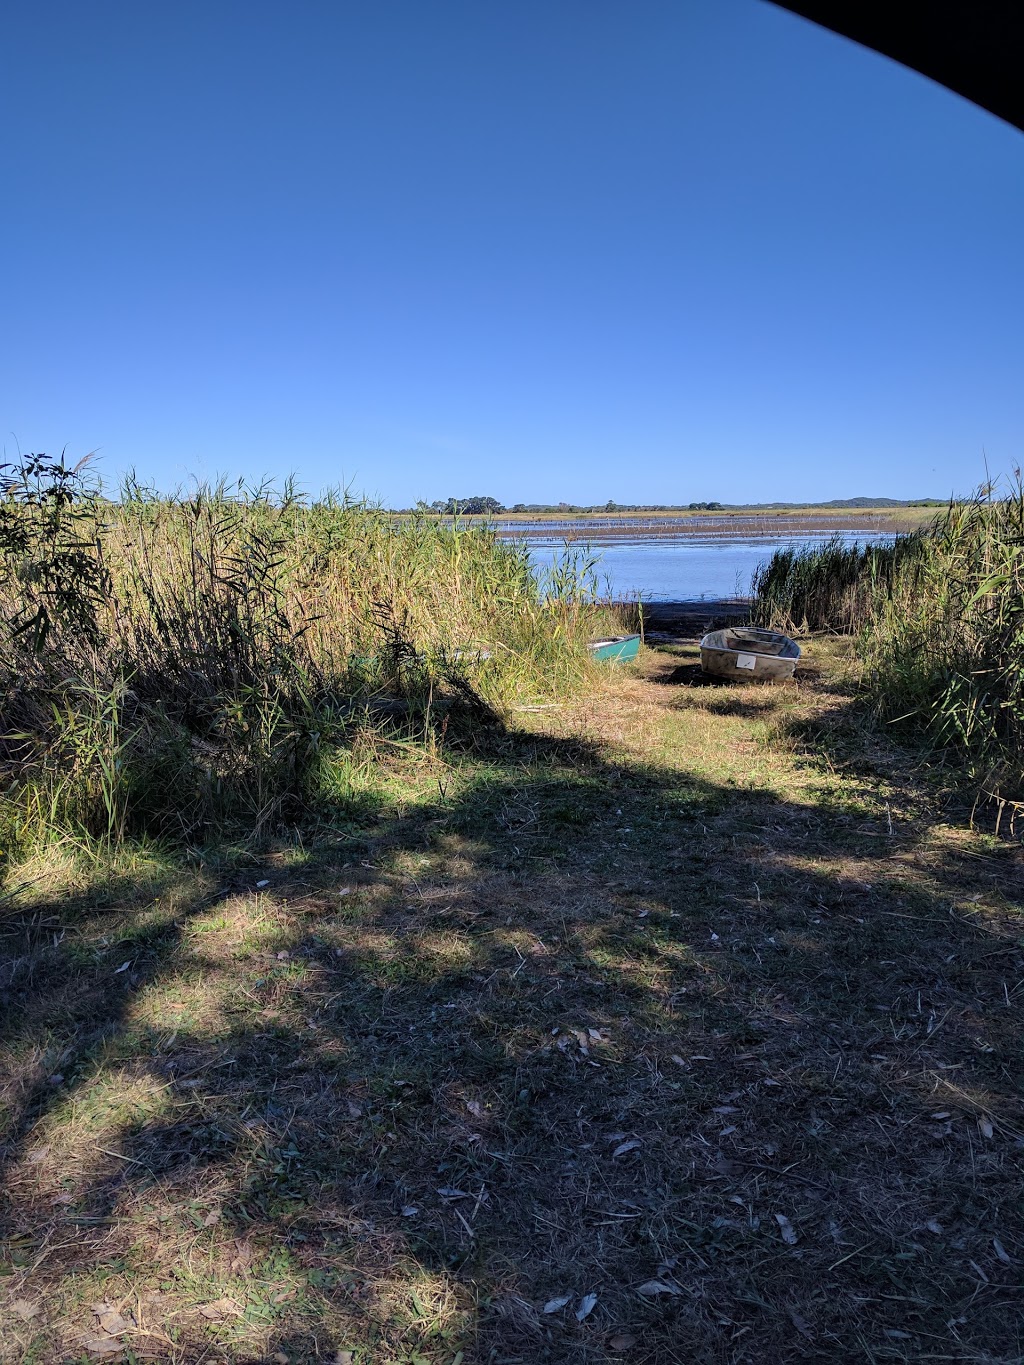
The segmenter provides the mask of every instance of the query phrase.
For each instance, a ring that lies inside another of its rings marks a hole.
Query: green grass
[[[813,641],[797,686],[703,685],[693,648],[652,654],[555,711],[526,713],[462,746],[398,745],[347,777],[367,798],[343,828],[191,852],[123,847],[104,858],[65,843],[10,873],[26,885],[5,908],[0,1358],[43,1362],[105,1358],[246,1362],[645,1362],[1009,1360],[1020,1359],[1021,929],[1016,849],[955,819],[929,775],[850,695],[857,667],[846,644]]]

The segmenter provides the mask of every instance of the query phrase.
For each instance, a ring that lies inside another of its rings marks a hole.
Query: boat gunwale
[[[590,649],[594,649],[603,648],[619,644],[625,644],[634,640],[641,641],[640,633],[636,632],[634,633],[611,637],[604,637],[588,640],[586,645]]]
[[[803,656],[800,645],[791,637],[782,633],[758,627],[723,627],[707,633],[700,641],[699,648],[723,654],[752,654],[762,658],[782,660],[795,662]],[[725,643],[722,638],[743,630],[754,632],[766,637],[771,637],[773,642],[780,642],[782,647],[778,653],[771,653],[766,650],[757,648],[758,640],[747,640],[740,644]]]

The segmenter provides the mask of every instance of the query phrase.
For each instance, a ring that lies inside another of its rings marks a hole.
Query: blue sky
[[[297,476],[309,491],[345,481],[392,504],[484,492],[505,501],[733,501],[961,492],[1024,456],[1024,136],[936,84],[759,0],[299,0],[295,3],[43,0],[4,7],[3,290],[0,419],[6,450],[99,450],[106,480],[129,468],[164,488],[196,475]]]

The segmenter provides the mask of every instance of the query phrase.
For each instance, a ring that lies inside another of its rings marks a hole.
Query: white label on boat
[[[756,669],[757,659],[757,655],[746,653],[738,653],[736,660],[736,667],[740,669],[745,669],[752,670]]]

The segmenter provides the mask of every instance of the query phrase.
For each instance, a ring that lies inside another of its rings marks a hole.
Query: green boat
[[[595,659],[605,662],[626,662],[636,658],[641,640],[640,634],[634,634],[588,641],[588,648]]]

